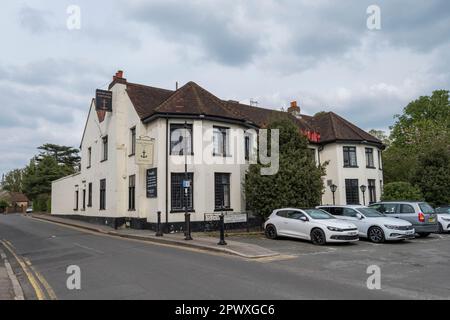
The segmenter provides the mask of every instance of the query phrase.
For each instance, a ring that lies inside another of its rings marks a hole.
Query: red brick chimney
[[[297,105],[297,101],[292,101],[290,104],[290,106],[287,111],[291,114],[295,116],[300,116],[300,111],[301,111],[299,106]]]
[[[119,79],[123,79],[123,72],[122,70],[118,70],[115,75],[114,77],[113,75],[113,80]]]
[[[118,70],[113,77],[112,81],[107,89],[110,90],[114,84],[118,83],[125,84],[126,86],[127,82],[126,79],[123,77],[124,75],[122,70]]]

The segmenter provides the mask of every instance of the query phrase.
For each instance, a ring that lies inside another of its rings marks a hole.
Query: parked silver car
[[[359,235],[360,237],[367,238],[372,242],[379,243],[392,240],[399,241],[414,238],[415,231],[411,223],[405,220],[388,217],[374,209],[359,205],[336,206],[332,206],[322,206],[316,207],[328,212],[337,218],[353,223],[358,227]]]
[[[430,235],[430,233],[435,233],[439,232],[437,216],[433,208],[427,202],[403,201],[384,201],[369,205],[369,207],[373,208],[389,217],[393,217],[409,221],[413,226],[417,234],[421,237],[426,237]]]

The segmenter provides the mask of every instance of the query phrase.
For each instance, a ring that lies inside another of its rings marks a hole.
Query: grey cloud
[[[149,3],[139,2],[130,8],[126,15],[133,20],[150,26],[160,31],[168,42],[177,42],[182,41],[184,45],[196,46],[201,45],[208,54],[207,58],[217,61],[226,65],[240,65],[250,62],[256,53],[261,54],[263,49],[259,35],[249,31],[236,24],[232,24],[233,10],[234,6],[228,2],[221,2],[219,10],[219,5],[208,6],[203,2],[185,2],[181,5],[175,1],[153,1]],[[252,19],[249,17],[249,24]]]
[[[47,32],[53,29],[53,27],[51,23],[52,15],[49,11],[41,10],[33,8],[28,6],[25,6],[20,9],[19,14],[19,20],[21,25],[29,31],[35,34],[39,34],[42,33]]]

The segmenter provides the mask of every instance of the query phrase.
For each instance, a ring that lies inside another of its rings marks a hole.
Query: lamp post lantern
[[[330,185],[330,189],[332,193],[333,199],[333,205],[335,205],[335,193],[337,189],[337,186],[335,184],[331,184],[333,185]]]
[[[367,187],[365,185],[361,185],[360,188],[361,191],[363,195],[363,204],[365,207],[365,194]]]

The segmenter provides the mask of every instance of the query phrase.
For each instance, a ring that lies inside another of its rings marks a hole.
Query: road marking
[[[25,262],[28,264],[41,283],[44,287],[47,293],[51,300],[57,300],[57,297],[53,289],[42,275],[42,274],[37,271],[31,263],[29,259],[25,257],[24,258]]]
[[[100,254],[105,254],[105,252],[95,249],[90,247],[84,246],[78,243],[74,243],[75,246],[88,250],[90,250]]]
[[[15,295],[14,299],[17,300],[24,300],[24,298],[23,291],[17,278],[13,271],[11,266],[4,252],[0,248],[0,255],[3,260],[3,262],[7,271],[8,276],[13,286],[14,294]]]
[[[10,241],[4,241],[0,241],[3,245],[14,257],[19,264],[26,275],[37,296],[38,300],[44,300],[45,296],[36,279],[23,261],[19,258],[12,248],[6,243]]]

